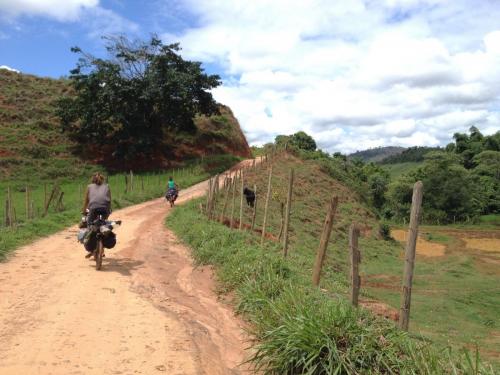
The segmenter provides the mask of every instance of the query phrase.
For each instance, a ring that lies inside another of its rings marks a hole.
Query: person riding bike
[[[175,199],[177,198],[178,194],[178,186],[174,181],[172,176],[170,176],[168,181],[167,184],[167,195],[169,195],[169,194],[175,197]]]
[[[85,193],[82,214],[85,215],[88,209],[87,222],[89,225],[102,214],[103,219],[107,219],[111,212],[111,192],[108,184],[104,182],[106,178],[99,172],[95,172],[91,178],[91,184],[88,185]],[[92,251],[89,251],[85,258],[90,258],[92,255]]]

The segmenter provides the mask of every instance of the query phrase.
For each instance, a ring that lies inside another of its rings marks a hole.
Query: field
[[[273,198],[270,205],[269,232],[268,240],[279,248],[278,241],[281,220],[280,207],[285,200],[289,168],[293,166],[295,174],[291,222],[289,260],[287,264],[292,269],[298,284],[307,283],[311,276],[314,258],[322,228],[328,200],[335,194],[341,199],[320,285],[323,292],[331,298],[346,297],[348,292],[348,258],[347,231],[350,224],[354,221],[363,227],[360,243],[362,255],[361,275],[362,279],[362,304],[380,314],[394,318],[398,315],[403,265],[403,244],[395,240],[383,241],[378,233],[378,221],[362,199],[324,173],[312,162],[305,162],[282,154],[274,164],[273,175]],[[500,342],[498,312],[500,304],[500,295],[498,287],[500,252],[489,249],[484,251],[484,246],[497,246],[500,235],[498,228],[485,231],[444,228],[422,227],[422,238],[419,243],[414,280],[410,329],[413,334],[421,334],[426,338],[442,346],[473,348],[477,345],[483,357],[498,365]],[[259,169],[247,173],[245,180],[249,187],[257,186],[259,214],[257,215],[256,228],[262,225],[263,193],[266,189],[267,171]],[[251,211],[247,206],[244,211],[244,222],[247,229],[251,219]],[[239,213],[239,199],[236,199],[235,213]],[[224,197],[220,198],[218,205],[220,211]],[[226,225],[230,209],[226,213]],[[403,233],[395,231],[396,236]],[[438,250],[438,256],[432,252]]]
[[[40,237],[48,235],[75,223],[79,220],[81,210],[83,202],[83,193],[88,183],[88,178],[76,178],[72,181],[62,180],[50,184],[46,182],[26,183],[24,179],[20,181],[12,180],[0,182],[0,238],[0,260],[5,259],[6,255],[19,246]],[[180,188],[186,188],[209,177],[212,173],[216,173],[227,169],[240,159],[231,156],[221,155],[206,158],[182,169],[177,169],[155,173],[145,173],[134,175],[132,184],[127,191],[125,182],[126,176],[130,179],[130,175],[121,174],[111,175],[107,178],[112,192],[112,208],[116,209],[151,199],[160,197],[166,192],[166,183],[169,176],[173,176]],[[5,219],[7,188],[10,188],[16,220],[16,224],[12,227],[5,227]],[[47,215],[44,215],[45,200],[48,200],[55,185],[58,192],[50,205]],[[29,187],[30,194],[28,206],[34,217],[27,221],[26,198],[26,187]],[[63,192],[62,207],[56,207],[62,191]]]
[[[403,163],[389,164],[384,164],[382,165],[383,169],[384,169],[389,172],[391,179],[393,180],[397,178],[403,174],[407,173],[412,170],[417,168],[422,163],[414,162],[407,162]]]

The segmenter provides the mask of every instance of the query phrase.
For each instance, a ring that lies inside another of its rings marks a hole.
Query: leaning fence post
[[[360,232],[359,228],[354,224],[352,224],[349,231],[349,248],[351,264],[351,269],[350,273],[351,283],[350,298],[352,306],[358,306],[358,302],[360,286],[359,265],[361,259],[359,250],[358,245],[358,239]]]
[[[59,213],[59,211],[63,211],[64,210],[63,201],[64,192],[61,192],[56,207],[56,209]]]
[[[286,257],[288,253],[289,231],[289,226],[291,209],[292,191],[293,186],[294,172],[293,168],[291,168],[290,171],[289,178],[289,182],[287,198],[287,202],[285,218],[284,233],[283,252],[283,256]]]
[[[417,181],[414,185],[413,191],[410,221],[408,233],[408,238],[405,249],[405,265],[404,270],[402,291],[400,315],[399,320],[399,327],[408,332],[409,323],[412,283],[414,267],[416,245],[418,234],[418,227],[420,216],[423,191],[423,185],[421,181]]]
[[[241,193],[240,202],[240,213],[239,230],[242,230],[243,228],[243,217],[244,193],[244,174],[242,169],[241,174],[241,188],[240,195]]]
[[[318,286],[320,281],[321,273],[322,268],[325,257],[326,251],[330,237],[333,225],[333,221],[336,211],[338,203],[338,197],[333,197],[330,202],[327,214],[325,220],[321,237],[317,253],[313,270],[313,278],[312,276],[313,285]]]
[[[54,185],[51,192],[49,199],[48,199],[44,208],[44,212],[43,216],[46,216],[49,208],[50,204],[52,201],[56,192],[56,185]]]
[[[257,203],[258,202],[257,195],[257,185],[254,185],[254,194],[255,196],[253,209],[251,227],[251,231],[255,230],[254,229],[256,217]]]
[[[262,227],[261,242],[261,246],[263,243],[265,238],[265,234],[267,221],[267,217],[269,204],[271,193],[271,189],[272,173],[273,167],[271,164],[269,171],[268,184],[267,188],[267,192],[264,211],[264,215]]]

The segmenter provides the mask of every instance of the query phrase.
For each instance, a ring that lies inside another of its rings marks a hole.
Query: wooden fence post
[[[52,189],[51,193],[48,200],[47,201],[44,208],[44,212],[43,216],[46,216],[49,208],[50,204],[54,198],[54,196],[56,192],[56,185],[54,185]]]
[[[243,228],[243,218],[244,200],[244,174],[242,170],[241,173],[241,188],[240,195],[241,193],[240,202],[240,213],[239,230],[242,230]]]
[[[209,208],[211,200],[210,193],[211,195],[212,179],[211,177],[208,181],[207,196],[205,209],[205,213],[209,218]]]
[[[130,181],[129,188],[130,186],[130,191],[131,193],[134,189],[134,180],[133,182],[134,178],[133,172],[134,171],[130,170]]]
[[[313,274],[312,279],[313,285],[318,286],[320,281],[321,273],[322,268],[326,253],[327,248],[331,233],[333,225],[333,221],[336,211],[338,204],[338,197],[335,196],[331,199],[325,220],[321,237],[318,249],[313,270]]]
[[[5,226],[8,227],[10,226],[10,222],[9,209],[10,205],[8,196],[7,195],[5,202],[5,210],[4,214],[5,218]]]
[[[290,170],[289,178],[289,182],[287,198],[287,202],[285,218],[284,231],[283,254],[284,257],[287,257],[288,252],[289,234],[289,227],[291,210],[292,192],[293,187],[294,171],[292,167]]]
[[[30,217],[29,210],[30,212],[29,201],[29,188],[27,185],[25,188],[25,207],[26,217],[26,221],[28,221]]]
[[[356,307],[358,306],[358,302],[360,286],[359,265],[361,259],[360,252],[358,246],[358,239],[360,232],[359,228],[355,224],[351,224],[349,232],[349,248],[351,263],[351,269],[350,273],[351,283],[350,296],[351,304]]]
[[[418,235],[418,226],[420,217],[423,191],[423,185],[421,181],[417,181],[414,185],[413,191],[411,213],[408,234],[408,238],[405,249],[405,265],[404,270],[402,291],[400,315],[399,320],[399,327],[408,332],[409,324],[412,285],[415,257],[416,244]]]
[[[234,227],[233,226],[234,215],[235,207],[235,194],[237,179],[236,174],[233,179],[232,192],[232,202],[230,218],[230,228]]]
[[[56,211],[62,211],[64,210],[63,201],[64,192],[61,192],[56,207]]]
[[[211,201],[210,210],[210,219],[216,219],[216,207],[219,181],[219,175],[217,174],[214,178],[213,184],[212,187]]]
[[[229,199],[230,189],[227,187],[231,185],[230,184],[231,179],[225,178],[225,182],[224,180],[225,187],[224,190],[225,194],[224,201],[221,213],[219,218],[219,222],[223,223],[224,221],[224,217],[228,202]]]
[[[278,240],[281,241],[283,237],[283,233],[285,217],[285,204],[282,202],[280,202],[280,227],[278,236]]]
[[[7,191],[8,208],[9,226],[12,227],[13,227],[15,223],[15,216],[12,198],[11,188],[9,187],[8,186]]]
[[[256,217],[257,205],[258,200],[257,197],[257,185],[254,185],[254,191],[255,197],[253,209],[251,227],[251,231],[255,230],[254,229]]]
[[[261,240],[261,246],[263,243],[265,238],[265,234],[267,221],[267,217],[271,193],[271,189],[272,173],[273,167],[271,164],[269,171],[268,184],[267,189],[267,193],[265,202],[264,215],[262,227]]]
[[[47,193],[47,185],[45,182],[44,187],[44,207],[48,206],[47,205],[47,198],[48,200]]]

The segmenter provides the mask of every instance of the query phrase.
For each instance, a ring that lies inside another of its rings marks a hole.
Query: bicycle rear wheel
[[[96,252],[95,256],[96,264],[96,270],[100,270],[102,266],[102,261],[104,250],[103,246],[102,239],[98,239],[97,244]]]

